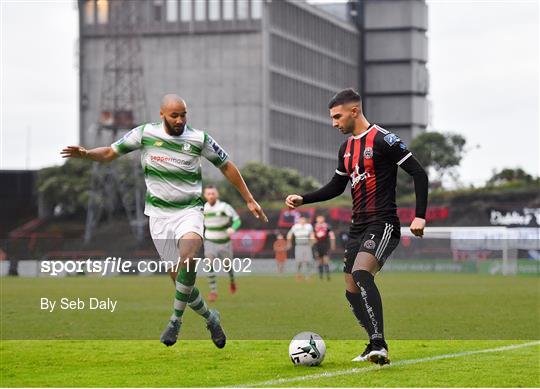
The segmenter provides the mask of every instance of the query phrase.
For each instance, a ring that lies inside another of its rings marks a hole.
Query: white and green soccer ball
[[[294,365],[316,366],[321,364],[325,357],[326,347],[322,337],[313,332],[301,332],[294,337],[290,343],[289,348],[289,356]]]

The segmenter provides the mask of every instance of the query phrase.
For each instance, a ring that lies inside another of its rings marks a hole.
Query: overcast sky
[[[429,53],[431,124],[434,130],[459,132],[465,136],[471,149],[461,164],[460,174],[463,183],[482,184],[494,170],[504,167],[521,167],[532,174],[539,175],[539,38],[538,34],[539,8],[537,1],[453,1],[429,0]],[[1,110],[0,169],[39,168],[61,163],[58,152],[63,145],[78,143],[77,94],[77,8],[72,1],[51,1],[1,0]]]

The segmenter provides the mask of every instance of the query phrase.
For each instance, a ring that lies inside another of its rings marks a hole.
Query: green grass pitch
[[[382,368],[364,363],[354,363],[350,360],[362,351],[366,337],[350,313],[344,294],[342,276],[335,273],[331,282],[315,280],[298,284],[292,277],[260,276],[239,277],[237,295],[228,294],[226,277],[219,277],[220,297],[213,306],[220,310],[224,327],[229,337],[226,348],[218,351],[210,341],[202,319],[189,310],[186,314],[180,341],[171,348],[164,347],[157,339],[169,316],[173,295],[173,284],[165,277],[136,277],[6,278],[1,279],[1,387],[41,386],[123,387],[220,386],[339,387],[379,386],[394,387],[412,386],[540,387],[540,279],[536,277],[508,277],[466,274],[389,274],[377,276],[384,303],[385,329],[390,347],[391,365]],[[288,358],[287,347],[290,339],[297,333],[306,330],[318,332],[327,342],[327,354],[321,367],[294,367]],[[80,310],[47,312],[40,309],[40,297],[58,299],[62,297],[85,299],[91,297],[118,299],[116,312]],[[206,279],[199,277],[197,284],[205,295],[208,290]]]

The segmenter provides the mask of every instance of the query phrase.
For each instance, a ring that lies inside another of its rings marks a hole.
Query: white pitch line
[[[450,354],[445,354],[422,358],[398,361],[385,366],[373,365],[361,368],[354,368],[330,372],[306,375],[302,376],[263,381],[249,384],[244,384],[233,386],[236,387],[251,387],[264,386],[279,385],[287,383],[302,381],[314,379],[327,378],[352,374],[367,372],[383,368],[386,369],[399,366],[409,365],[445,359],[455,358],[477,354],[498,352],[511,350],[538,345],[540,345],[540,341],[526,343],[509,345],[496,348],[468,351]]]

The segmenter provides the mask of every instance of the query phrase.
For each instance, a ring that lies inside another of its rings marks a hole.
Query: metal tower
[[[120,133],[133,128],[147,120],[145,95],[143,85],[143,73],[140,38],[136,29],[140,22],[139,8],[136,1],[128,0],[108,0],[107,40],[105,46],[103,76],[101,87],[100,115],[97,125],[97,134],[100,139],[112,142],[117,139]],[[143,212],[145,187],[138,156],[130,156],[129,163],[114,163],[107,164],[93,163],[91,191],[89,197],[84,240],[88,244],[92,239],[95,230],[105,211],[110,221],[119,204],[125,210],[134,236],[139,241],[143,240],[146,221]]]

